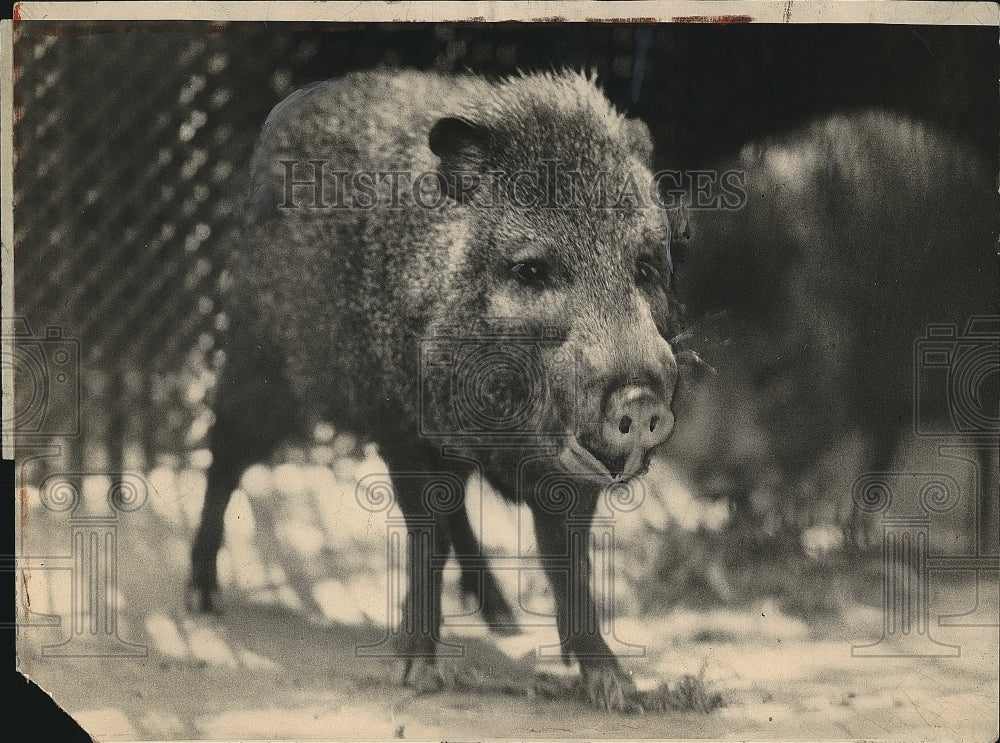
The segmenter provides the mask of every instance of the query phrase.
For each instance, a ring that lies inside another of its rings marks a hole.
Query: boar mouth
[[[559,462],[565,470],[575,475],[597,480],[605,484],[626,482],[648,471],[651,452],[641,455],[634,451],[627,457],[620,457],[620,461],[604,463],[579,442],[575,436],[571,436],[559,455]]]

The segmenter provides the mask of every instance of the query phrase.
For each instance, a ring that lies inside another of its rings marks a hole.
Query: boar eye
[[[546,283],[549,273],[548,267],[544,262],[538,261],[523,261],[512,264],[509,269],[513,275],[520,283],[537,287],[542,287]]]
[[[639,258],[636,264],[636,283],[641,285],[663,284],[663,278],[660,271],[649,258]]]

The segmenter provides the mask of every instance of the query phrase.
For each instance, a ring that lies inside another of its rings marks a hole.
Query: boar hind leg
[[[566,514],[549,512],[542,508],[533,508],[536,536],[542,563],[551,584],[556,605],[558,628],[565,662],[572,656],[579,662],[587,697],[591,704],[605,711],[636,712],[636,690],[632,681],[621,669],[618,661],[601,634],[602,629],[590,587],[589,530],[579,525],[568,523]],[[592,515],[592,509],[588,509],[587,517]]]
[[[230,345],[230,357],[220,379],[214,408],[216,419],[209,436],[212,461],[207,473],[206,493],[199,527],[192,549],[192,569],[189,607],[194,611],[209,612],[217,610],[217,556],[223,540],[224,515],[231,496],[247,467],[270,456],[280,442],[288,437],[295,425],[295,403],[284,381],[275,349],[256,341]]]
[[[518,629],[515,617],[482,551],[481,545],[472,529],[464,501],[460,509],[449,515],[449,524],[452,542],[461,570],[460,587],[463,595],[470,596],[476,601],[483,618],[491,630],[497,634],[505,636],[517,633]]]
[[[241,475],[247,463],[241,462],[236,458],[220,457],[213,447],[213,461],[208,470],[206,492],[199,528],[192,549],[192,563],[190,609],[200,612],[212,612],[219,609],[216,598],[218,590],[217,571],[217,556],[223,540],[224,515],[233,490],[237,487]]]

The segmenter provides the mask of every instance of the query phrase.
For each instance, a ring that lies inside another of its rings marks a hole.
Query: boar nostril
[[[659,420],[659,416],[653,416],[650,420],[649,429],[651,432],[654,431],[657,424]]]
[[[628,434],[632,423],[632,419],[626,415],[621,418],[619,425],[619,431],[623,434]]]

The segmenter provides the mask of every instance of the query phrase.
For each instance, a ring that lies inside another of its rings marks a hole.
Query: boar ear
[[[648,127],[642,120],[636,119],[626,119],[625,122],[627,141],[632,152],[647,166],[651,165],[653,152],[653,144],[651,135]]]
[[[437,121],[430,130],[428,137],[430,151],[441,159],[440,170],[448,196],[460,202],[465,202],[478,184],[479,176],[484,172],[487,158],[487,132],[485,128],[465,119],[456,117],[446,117]]]

